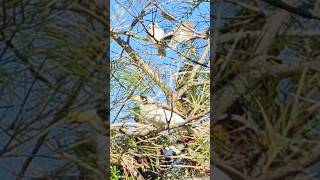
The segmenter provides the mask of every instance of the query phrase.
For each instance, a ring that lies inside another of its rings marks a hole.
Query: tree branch
[[[172,99],[171,97],[173,96],[173,92],[170,86],[169,86],[161,79],[159,74],[157,73],[143,60],[142,59],[132,48],[132,47],[119,37],[118,36],[115,32],[111,32],[111,37],[123,48],[124,48],[127,53],[132,59],[135,62],[132,64],[141,69],[152,79],[157,83],[164,92],[167,98],[170,100]]]
[[[192,72],[187,83],[186,83],[180,88],[178,92],[176,92],[176,98],[180,98],[183,94],[187,92],[187,91],[190,87],[194,86],[194,85],[193,81],[196,75],[199,71],[201,67],[201,65],[196,65],[192,68],[191,72]],[[205,61],[208,53],[210,49],[210,39],[208,39],[208,42],[206,47],[201,56],[199,60],[199,63],[203,64]]]
[[[156,128],[153,126],[140,123],[115,123],[111,124],[111,130],[116,130],[125,133],[126,135],[135,136],[146,136],[152,133],[159,133],[165,130],[167,130],[167,128]],[[185,125],[188,123],[194,120],[196,120],[201,118],[207,115],[207,114],[211,112],[209,110],[199,115],[192,117],[188,118],[187,117],[183,123],[174,125],[170,125],[170,129],[186,126]],[[137,129],[133,130],[129,130],[128,128],[129,126],[133,127],[137,127]]]
[[[259,38],[257,38],[255,47],[253,48],[255,57],[252,58],[245,66],[246,68],[241,69],[242,73],[239,75],[232,81],[222,89],[217,92],[216,95],[217,106],[215,110],[216,110],[216,118],[223,114],[232,103],[247,91],[248,87],[250,87],[254,85],[258,82],[259,78],[253,78],[252,73],[248,73],[249,67],[259,67],[262,65],[269,64],[265,60],[267,56],[268,51],[272,44],[274,39],[280,28],[282,24],[289,16],[287,12],[280,9],[273,13],[273,15],[268,18],[264,26]],[[262,69],[258,69],[258,73],[262,73],[260,71]]]
[[[285,10],[287,11],[303,17],[311,19],[320,19],[320,15],[318,15],[312,12],[308,9],[306,9],[302,7],[294,7],[288,4],[281,0],[262,0],[265,2],[272,5]]]
[[[239,35],[240,39],[245,38],[254,38],[258,36],[263,32],[259,31],[245,31],[243,32],[236,32],[221,34],[219,38],[217,39],[218,43],[225,43],[230,41],[234,41]],[[309,37],[320,37],[320,31],[316,30],[302,30],[304,31],[292,30],[294,31],[289,31],[277,34],[276,38],[277,37],[302,37],[300,38]]]
[[[265,62],[264,64],[261,64],[261,69],[253,72],[249,74],[241,74],[227,85],[223,88],[218,90],[216,94],[216,100],[220,103],[217,103],[216,112],[217,117],[223,114],[227,109],[233,102],[247,91],[250,87],[254,87],[258,82],[264,78],[270,77],[270,76],[282,78],[301,73],[304,67],[307,66],[312,70],[320,72],[320,62],[316,60],[302,63],[287,64],[279,65],[280,64],[275,65],[270,63]]]
[[[269,172],[258,178],[255,179],[258,180],[271,180],[282,179],[287,176],[301,172],[301,169],[304,169],[310,166],[319,161],[320,161],[320,143],[319,145],[315,146],[312,151],[306,154],[305,155],[305,156],[293,161],[289,162],[288,165],[285,166]]]

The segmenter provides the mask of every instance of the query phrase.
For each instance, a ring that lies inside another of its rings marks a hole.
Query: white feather
[[[185,121],[180,115],[171,111],[160,108],[155,105],[148,104],[146,105],[142,105],[140,106],[141,114],[147,124],[152,124],[157,127],[165,128],[169,126],[169,127],[183,125]]]
[[[153,22],[148,25],[147,30],[148,31],[147,38],[150,42],[152,42],[156,49],[157,47],[158,51],[158,55],[161,57],[167,56],[166,55],[165,46],[161,41],[165,35],[164,30],[159,27],[156,23]]]
[[[164,36],[165,35],[164,30],[159,27],[159,25],[153,22],[149,24],[148,27],[148,33],[149,31],[148,38],[149,40],[154,43],[157,43],[157,41],[159,42]]]
[[[171,32],[167,34],[166,36],[168,36],[168,34],[172,34],[172,37],[170,42],[168,46],[173,49],[175,50],[178,44],[183,43],[193,38],[195,30],[194,31],[193,24],[190,22],[184,22],[176,28]]]

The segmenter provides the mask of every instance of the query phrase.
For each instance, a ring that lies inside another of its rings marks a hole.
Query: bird
[[[171,31],[165,34],[166,35],[162,38],[164,42],[169,42],[167,46],[175,51],[178,44],[184,43],[192,39],[200,38],[205,39],[207,39],[209,36],[209,29],[206,30],[202,32],[199,32],[194,29],[194,26],[192,22],[190,21],[184,21]]]
[[[190,105],[187,99],[186,94],[184,94],[180,97],[182,98],[177,99],[175,105],[176,109],[180,112],[185,116],[188,116],[190,114],[191,110],[192,110]]]
[[[152,125],[157,128],[171,128],[183,125],[185,124],[185,120],[183,117],[176,113],[158,105],[151,97],[141,95],[139,96],[132,96],[130,99],[136,103],[140,109],[139,114],[140,112],[139,117],[143,119],[143,123],[150,125]]]
[[[194,38],[196,32],[193,26],[193,23],[188,21],[184,22],[183,22],[178,26],[170,32],[167,33],[164,38],[166,40],[170,40],[169,44],[168,45],[171,49],[176,50],[177,45],[181,43],[183,43],[190,40],[190,39]]]
[[[154,46],[158,49],[158,54],[160,57],[164,57],[166,56],[165,43],[163,40],[163,38],[165,35],[165,34],[164,30],[160,28],[160,27],[157,23],[153,22],[151,22],[147,27],[147,39],[151,42],[152,42]]]

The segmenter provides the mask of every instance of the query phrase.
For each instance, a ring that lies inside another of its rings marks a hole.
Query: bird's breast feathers
[[[170,125],[169,127],[180,125],[184,124],[184,119],[179,115],[171,111],[166,110],[161,108],[143,108],[142,106],[141,113],[141,114],[144,119],[146,123],[156,125],[154,126],[161,127],[168,127],[168,123]]]
[[[154,41],[155,40],[159,41],[163,38],[165,34],[163,30],[155,27],[156,28],[150,29],[149,30],[149,38]],[[151,38],[150,36],[151,34]]]

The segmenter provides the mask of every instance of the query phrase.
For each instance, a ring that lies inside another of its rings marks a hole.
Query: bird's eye
[[[146,96],[141,95],[140,97],[143,103],[147,103],[148,101]]]

